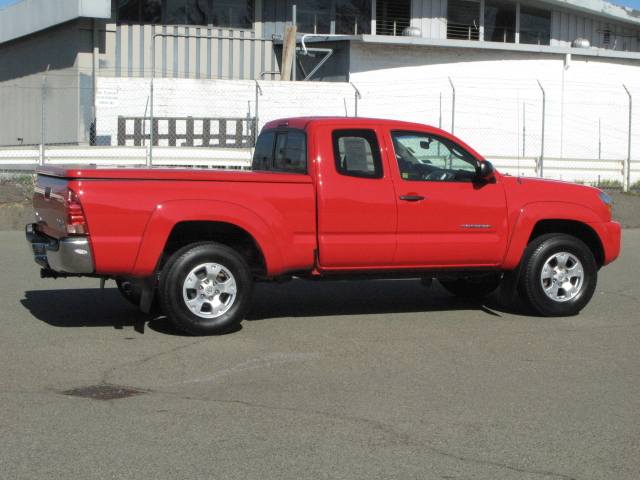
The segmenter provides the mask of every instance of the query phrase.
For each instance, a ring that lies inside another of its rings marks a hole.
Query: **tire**
[[[479,298],[486,297],[498,288],[500,284],[500,274],[491,274],[474,277],[466,277],[453,280],[445,280],[439,279],[439,281],[444,288],[451,293],[457,296],[467,298]]]
[[[243,258],[234,250],[222,244],[207,242],[187,246],[173,254],[164,267],[160,277],[159,295],[162,306],[169,322],[179,329],[191,335],[204,335],[223,334],[235,328],[243,319],[252,301],[254,283],[249,267]]]
[[[518,286],[518,293],[525,304],[542,316],[570,316],[577,315],[588,303],[592,297],[596,288],[598,268],[593,253],[582,241],[572,236],[563,234],[549,234],[537,238],[528,245],[523,256],[522,270]]]

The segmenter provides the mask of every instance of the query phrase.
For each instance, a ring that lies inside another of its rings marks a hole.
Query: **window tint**
[[[276,139],[276,148],[275,155],[274,170],[295,173],[306,173],[306,139],[304,134],[300,132],[289,132],[284,134],[277,134]]]
[[[337,130],[333,132],[333,144],[335,164],[338,172],[343,175],[356,177],[377,179],[382,177],[382,165],[379,147],[375,131],[367,130],[354,129],[352,130]]]
[[[293,173],[306,173],[306,138],[303,132],[287,131],[289,132],[269,132],[263,133],[259,136],[254,153],[252,165],[252,170],[267,171],[275,171]]]
[[[477,178],[478,162],[469,154],[454,143],[446,139],[426,134],[415,132],[392,132],[392,141],[401,177],[403,180],[429,181],[470,182]]]
[[[275,133],[271,132],[267,132],[260,135],[258,138],[253,157],[252,168],[254,170],[268,171],[272,169],[273,161],[273,153]]]

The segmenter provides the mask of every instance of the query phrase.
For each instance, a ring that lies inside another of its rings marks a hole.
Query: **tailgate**
[[[48,175],[38,174],[37,181],[34,191],[33,198],[33,207],[35,211],[36,221],[41,231],[46,234],[55,238],[59,238],[67,235],[66,224],[66,207],[68,192],[67,188],[68,182],[65,178],[46,176]]]

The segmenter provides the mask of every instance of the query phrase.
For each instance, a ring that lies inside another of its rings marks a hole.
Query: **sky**
[[[620,5],[633,8],[640,11],[640,0],[607,0],[611,2],[609,3],[614,3]],[[12,4],[17,3],[18,0],[0,0],[0,9]]]

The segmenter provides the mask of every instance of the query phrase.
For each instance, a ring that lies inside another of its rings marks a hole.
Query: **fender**
[[[241,228],[248,232],[254,239],[263,253],[268,273],[279,272],[283,270],[283,258],[276,237],[262,218],[247,208],[233,203],[211,200],[190,200],[167,201],[157,206],[152,213],[144,230],[135,263],[131,275],[135,277],[145,277],[152,274],[161,255],[169,235],[176,224],[185,221],[213,221],[229,223]]]
[[[524,205],[519,213],[512,229],[510,240],[502,267],[505,270],[511,270],[516,268],[529,241],[532,232],[537,223],[542,220],[567,220],[581,222],[587,225],[595,231],[602,240],[605,229],[603,219],[595,212],[589,208],[582,205],[568,202],[557,202],[535,202]]]

